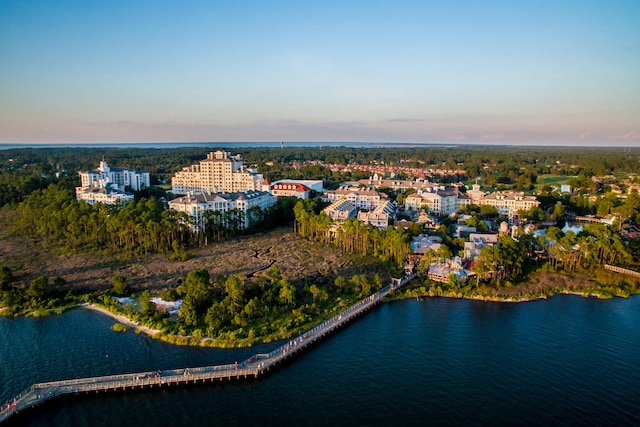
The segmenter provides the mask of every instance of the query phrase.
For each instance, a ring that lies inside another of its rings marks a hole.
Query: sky
[[[491,144],[640,146],[640,0],[433,1],[429,0],[253,1],[164,1],[128,0],[90,1],[0,0],[0,143],[223,142],[271,141],[358,142],[403,142]]]

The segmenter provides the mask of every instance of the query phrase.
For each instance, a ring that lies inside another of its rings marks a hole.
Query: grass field
[[[574,178],[573,176],[557,175],[542,175],[538,177],[542,177],[547,185],[556,185],[563,184],[567,183],[570,179]]]

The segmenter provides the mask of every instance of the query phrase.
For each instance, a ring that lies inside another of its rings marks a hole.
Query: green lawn
[[[554,185],[563,184],[567,183],[570,179],[574,178],[573,176],[559,175],[541,175],[541,177],[545,180],[545,184],[550,185]]]

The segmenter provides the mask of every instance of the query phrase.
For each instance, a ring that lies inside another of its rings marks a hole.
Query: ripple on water
[[[640,425],[640,373],[636,368],[640,346],[640,298],[603,301],[572,296],[561,296],[520,305],[446,299],[407,300],[381,305],[268,376],[256,381],[180,389],[61,400],[30,415],[25,422],[30,425],[174,425],[309,425],[411,425],[438,424],[461,425]],[[174,347],[133,333],[115,334],[108,329],[114,321],[97,313],[77,309],[62,316],[43,319],[0,319],[0,396],[12,395],[34,382],[71,377],[207,365],[242,360],[261,349],[226,350]]]

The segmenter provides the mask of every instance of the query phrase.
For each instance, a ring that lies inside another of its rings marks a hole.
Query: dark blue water
[[[212,425],[337,425],[640,425],[640,297],[602,301],[574,296],[558,296],[545,301],[511,304],[446,299],[406,300],[380,306],[283,367],[260,380],[157,391],[146,391],[60,399],[13,420],[20,424],[36,426],[115,425],[155,426]],[[43,319],[0,319],[0,399],[6,399],[37,381],[234,362],[277,345],[241,350],[198,349],[169,346],[134,333],[120,334],[109,331],[112,320],[97,313],[79,309],[60,316]]]

